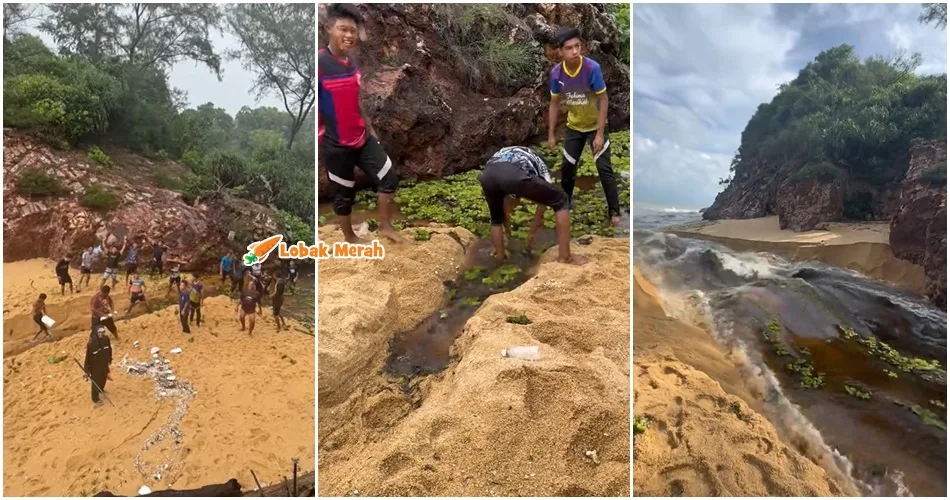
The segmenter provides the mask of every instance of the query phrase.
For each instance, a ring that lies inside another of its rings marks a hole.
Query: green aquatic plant
[[[941,369],[941,363],[937,360],[928,361],[920,358],[903,356],[895,349],[891,347],[886,343],[873,336],[859,338],[857,342],[867,348],[870,354],[896,367],[901,371],[908,373],[913,372],[924,372],[933,371]]]
[[[502,266],[501,266],[488,276],[482,279],[482,283],[488,285],[505,285],[516,277],[521,271],[521,269],[513,265],[507,264]]]
[[[942,401],[938,400],[930,400],[929,403],[934,406],[937,406],[938,408],[945,409],[945,405]]]
[[[508,323],[522,325],[527,325],[532,324],[532,321],[524,314],[516,316],[508,316],[505,321]]]
[[[939,428],[946,431],[946,423],[941,420],[938,415],[933,412],[918,405],[913,405],[910,409],[913,413],[920,417],[925,424]]]
[[[808,388],[815,389],[823,387],[825,383],[824,376],[826,374],[816,372],[810,360],[805,358],[797,360],[793,363],[788,363],[784,366],[788,371],[799,376],[799,385],[804,388]]]
[[[845,384],[844,388],[847,393],[853,397],[863,400],[871,400],[871,392],[863,390],[857,386],[853,386],[849,384]]]
[[[890,378],[898,378],[898,374],[897,373],[887,369],[883,369],[884,373]]]
[[[476,307],[480,305],[482,301],[483,300],[477,297],[468,297],[463,301],[463,305],[464,305],[468,307]]]
[[[852,327],[845,325],[847,326],[839,327],[839,328],[843,335],[846,340],[850,340],[855,338],[858,335]]]
[[[635,416],[634,421],[634,434],[637,435],[645,433],[652,422],[652,420],[648,417],[640,415],[642,416]]]
[[[771,321],[767,326],[768,330],[772,332],[778,332],[781,328],[781,327],[778,322],[774,321]]]
[[[481,266],[474,266],[468,270],[463,274],[464,280],[475,280],[479,278],[486,270],[486,268]]]

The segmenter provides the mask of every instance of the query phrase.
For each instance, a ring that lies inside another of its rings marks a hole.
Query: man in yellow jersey
[[[569,198],[572,208],[576,173],[585,143],[590,143],[598,174],[606,196],[611,225],[619,225],[620,215],[618,192],[615,176],[611,166],[610,149],[607,127],[608,102],[605,83],[599,63],[581,55],[582,40],[577,28],[564,28],[557,33],[556,40],[561,60],[550,72],[550,90],[552,98],[549,107],[548,145],[553,151],[557,140],[555,136],[560,102],[564,102],[568,109],[567,129],[564,142],[561,185]]]

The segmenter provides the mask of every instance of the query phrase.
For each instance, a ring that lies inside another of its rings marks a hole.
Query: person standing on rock
[[[91,394],[93,403],[97,406],[103,404],[99,398],[100,390],[104,390],[106,383],[109,378],[110,366],[112,362],[112,352],[110,339],[105,334],[106,328],[102,326],[94,327],[90,337],[87,346],[84,365],[83,366],[87,374],[85,378],[87,382],[91,376]]]
[[[130,316],[132,308],[139,302],[142,302],[146,307],[150,314],[152,310],[145,296],[145,281],[140,278],[139,274],[136,271],[131,278],[129,291],[130,295],[130,303],[124,317],[128,319]]]
[[[179,292],[178,313],[182,327],[183,333],[187,334],[191,333],[189,325],[189,315],[191,311],[191,301],[189,284],[187,282],[179,282],[178,287]]]
[[[112,299],[110,295],[111,290],[109,286],[102,286],[99,292],[92,297],[90,304],[92,329],[95,333],[97,326],[105,326],[115,336],[116,340],[120,340],[117,332],[117,328],[114,321],[115,307]]]
[[[581,55],[582,40],[578,28],[564,28],[555,35],[560,61],[550,72],[550,87],[551,99],[549,107],[548,132],[548,146],[553,152],[556,147],[556,130],[559,112],[559,104],[562,100],[568,109],[567,128],[564,141],[561,185],[568,196],[572,208],[576,174],[585,143],[589,143],[608,206],[608,217],[612,226],[618,226],[620,219],[620,210],[618,190],[611,162],[609,135],[607,127],[608,101],[605,82],[599,63]]]
[[[355,167],[362,169],[377,187],[380,213],[379,234],[398,244],[405,241],[392,226],[391,202],[398,187],[398,180],[391,160],[378,141],[378,137],[360,102],[361,74],[355,52],[359,38],[358,33],[362,23],[362,18],[356,7],[350,4],[332,4],[327,8],[326,27],[329,38],[328,46],[319,50],[318,61],[318,88],[319,153],[326,167],[326,173],[334,192],[333,206],[346,241],[353,243],[367,243],[354,233],[351,216],[356,194]]]
[[[160,243],[155,242],[152,246],[152,259],[150,271],[150,276],[154,278],[155,274],[161,275],[163,272],[163,255],[166,248]]]
[[[247,317],[249,321],[249,328],[248,333],[250,337],[253,333],[256,319],[256,311],[262,315],[263,313],[261,302],[261,293],[257,291],[255,283],[253,281],[248,284],[246,289],[242,291],[238,305],[239,313],[239,320],[241,324],[241,332],[246,329],[245,318]]]
[[[93,262],[96,256],[93,247],[88,247],[86,251],[83,252],[81,256],[80,273],[80,279],[78,283],[77,290],[78,291],[82,288],[84,281],[86,286],[89,286]]]
[[[67,284],[69,285],[70,293],[75,293],[70,275],[69,274],[69,261],[71,257],[67,255],[58,261],[55,270],[61,289],[61,294],[65,296],[65,289]]]
[[[530,250],[537,232],[543,224],[544,213],[547,207],[554,209],[558,246],[558,262],[581,265],[587,262],[586,257],[570,254],[570,220],[568,206],[569,201],[565,192],[553,183],[547,166],[543,159],[528,148],[516,146],[502,148],[490,158],[479,178],[489,209],[491,220],[491,235],[497,260],[505,262],[504,232],[510,233],[510,214],[517,202],[515,198],[525,198],[538,204],[536,213],[531,225],[525,245],[526,249]]]
[[[137,273],[137,260],[140,249],[138,243],[133,239],[131,246],[126,255],[126,284],[129,285],[132,275]]]
[[[32,313],[34,322],[39,326],[39,330],[34,337],[34,341],[40,334],[45,332],[48,337],[53,337],[48,328],[42,321],[43,317],[47,315],[45,301],[47,298],[46,294],[40,293],[38,299],[33,306]]]

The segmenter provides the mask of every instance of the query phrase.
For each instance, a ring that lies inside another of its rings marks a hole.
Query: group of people
[[[522,197],[539,205],[525,245],[529,250],[537,232],[542,225],[546,207],[554,210],[560,262],[583,265],[585,258],[570,253],[570,215],[577,171],[585,144],[589,144],[606,197],[609,223],[615,226],[620,222],[620,208],[617,185],[611,163],[607,123],[608,105],[605,81],[599,63],[582,55],[582,39],[578,28],[563,28],[555,36],[560,62],[551,69],[549,76],[550,102],[548,116],[548,145],[552,150],[557,144],[556,130],[561,102],[568,108],[567,129],[563,144],[560,187],[554,183],[544,160],[529,148],[516,146],[502,148],[490,158],[479,178],[490,214],[495,255],[501,261],[505,260],[504,234],[510,235],[510,214]],[[363,21],[360,12],[351,4],[332,4],[327,8],[326,27],[329,43],[318,52],[318,80],[321,103],[319,110],[319,148],[334,195],[333,207],[346,241],[353,243],[364,243],[353,231],[351,215],[356,193],[355,168],[361,168],[376,185],[380,209],[379,234],[395,242],[403,240],[393,229],[390,203],[398,186],[398,179],[391,160],[381,146],[370,119],[363,111],[360,101],[361,75],[356,53]]]
[[[120,263],[124,255],[129,302],[124,314],[125,319],[129,318],[134,307],[141,302],[151,314],[152,309],[146,298],[146,282],[138,272],[139,242],[130,234],[122,247],[110,246],[103,240],[100,247],[85,250],[81,256],[79,288],[73,289],[69,270],[71,255],[66,255],[56,263],[55,270],[63,295],[68,284],[71,293],[78,293],[83,283],[89,285],[93,263],[100,258],[105,261],[105,271],[98,291],[90,300],[91,329],[84,366],[86,376],[91,382],[93,403],[101,405],[100,394],[109,378],[109,366],[112,360],[111,342],[106,331],[119,341],[118,329],[115,322],[117,311],[111,295],[117,286]],[[293,261],[282,261],[282,268],[276,277],[264,272],[260,263],[245,267],[230,251],[219,260],[219,270],[222,286],[230,279],[230,293],[238,292],[236,311],[243,331],[253,334],[257,316],[263,313],[262,297],[270,296],[278,332],[286,327],[286,320],[280,315],[288,285],[293,289],[297,283],[298,272]],[[205,286],[198,273],[192,273],[190,280],[182,278],[182,261],[164,259],[165,246],[153,243],[153,254],[150,269],[151,276],[163,274],[166,261],[170,264],[167,294],[173,289],[178,292],[178,313],[183,333],[191,334],[191,324],[200,327],[202,320],[202,306],[206,297]],[[41,293],[33,306],[32,316],[39,329],[34,338],[42,334],[53,337],[43,319],[47,316],[46,305],[47,294]],[[247,286],[242,286],[249,274]]]

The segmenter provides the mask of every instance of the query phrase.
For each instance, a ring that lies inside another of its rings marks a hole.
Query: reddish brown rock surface
[[[946,184],[933,184],[924,177],[925,172],[946,159],[946,142],[941,140],[922,143],[911,147],[911,159],[901,188],[899,209],[890,223],[890,246],[895,256],[923,266],[928,278],[927,293],[932,302],[942,308],[946,308],[946,207],[947,197]]]
[[[809,179],[798,182],[787,179],[779,188],[777,203],[780,229],[790,229],[797,232],[809,231],[814,229],[822,223],[840,220],[842,216],[843,183],[840,178],[827,183],[817,179]]]
[[[180,193],[159,188],[153,182],[154,175],[163,169],[181,172],[185,167],[172,162],[155,163],[127,153],[107,151],[119,167],[108,170],[90,164],[81,152],[59,152],[25,135],[4,130],[4,249],[4,262],[41,257],[56,258],[71,253],[76,261],[84,248],[98,244],[100,237],[106,237],[110,243],[122,241],[129,232],[145,242],[140,263],[150,260],[151,242],[160,242],[167,247],[166,258],[188,261],[188,269],[203,269],[213,266],[227,248],[242,252],[248,243],[275,234],[282,229],[279,215],[266,207],[226,195],[212,201],[192,206],[184,202]],[[16,186],[23,173],[31,169],[39,169],[60,180],[70,191],[66,196],[32,199],[17,192]],[[99,184],[120,198],[120,205],[106,213],[90,210],[79,204],[87,184]],[[227,239],[231,230],[235,233],[233,242]]]
[[[627,129],[629,122],[629,67],[620,60],[619,32],[607,10],[610,6],[598,4],[539,4],[510,6],[507,21],[509,42],[529,48],[534,57],[534,70],[505,83],[472,83],[456,66],[459,60],[437,30],[443,29],[435,19],[432,4],[363,4],[360,8],[366,22],[367,39],[360,47],[365,107],[372,116],[375,128],[400,177],[406,179],[433,179],[479,167],[500,147],[543,140],[547,133],[548,74],[556,59],[555,51],[550,46],[555,32],[562,26],[578,26],[587,43],[586,53],[600,64],[608,87],[609,109],[608,123],[613,130]],[[329,197],[331,193],[324,169],[320,163],[318,196]]]

